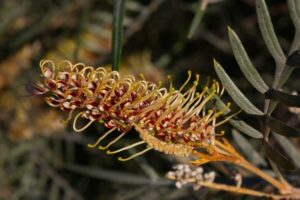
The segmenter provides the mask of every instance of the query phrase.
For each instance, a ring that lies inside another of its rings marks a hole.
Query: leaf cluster
[[[300,130],[291,126],[271,116],[278,103],[282,103],[289,107],[300,107],[300,96],[291,94],[282,88],[285,82],[290,76],[300,65],[300,57],[299,53],[300,41],[299,35],[300,27],[300,2],[296,0],[287,0],[291,18],[295,27],[295,37],[289,51],[285,54],[281,47],[277,38],[265,0],[256,0],[256,10],[258,17],[259,28],[265,43],[276,64],[274,77],[272,85],[267,84],[252,63],[241,41],[235,31],[228,27],[228,36],[232,50],[239,67],[246,78],[257,91],[265,97],[264,110],[261,110],[250,101],[237,86],[219,63],[214,59],[214,65],[216,73],[223,84],[226,90],[235,103],[244,111],[248,114],[258,119],[262,126],[262,131],[258,131],[244,121],[237,119],[232,119],[229,121],[235,128],[251,137],[261,139],[264,148],[267,155],[277,166],[291,170],[300,167],[297,161],[300,157],[293,145],[287,138],[300,138]],[[288,153],[291,160],[286,157],[272,146],[269,141],[270,133],[275,133],[275,137],[283,148]],[[224,103],[219,98],[217,105],[221,108],[224,107]]]

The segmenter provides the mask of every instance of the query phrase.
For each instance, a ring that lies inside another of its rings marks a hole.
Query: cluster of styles
[[[126,158],[119,157],[119,160],[124,161],[128,160],[144,153],[152,149],[168,154],[179,156],[188,156],[194,153],[197,148],[207,148],[215,144],[215,137],[220,133],[216,133],[216,127],[225,122],[227,119],[217,122],[217,118],[228,110],[229,104],[222,110],[210,109],[206,108],[207,104],[216,96],[220,96],[224,91],[215,80],[210,85],[209,83],[199,92],[197,92],[197,87],[199,83],[199,77],[198,73],[193,81],[190,70],[188,73],[188,77],[184,84],[178,89],[174,88],[170,76],[168,77],[170,81],[169,89],[162,87],[160,83],[156,84],[145,80],[141,73],[139,80],[130,75],[122,76],[116,71],[108,71],[103,67],[95,68],[79,63],[74,65],[68,61],[64,61],[57,65],[53,62],[49,60],[43,60],[39,63],[42,74],[42,82],[37,82],[32,84],[33,88],[32,92],[36,95],[46,94],[45,100],[50,106],[60,108],[62,111],[69,112],[68,122],[74,116],[73,125],[74,131],[81,132],[94,122],[98,122],[103,123],[109,129],[105,134],[101,135],[95,144],[87,145],[92,148],[98,146],[99,149],[107,149],[125,135],[133,128],[140,134],[141,141],[114,151],[107,150],[107,154],[115,154],[139,145],[145,144],[146,148],[138,153]],[[104,146],[99,145],[102,140],[109,134],[117,129],[120,133],[116,138]],[[78,128],[78,121],[81,117],[89,121],[85,126]]]

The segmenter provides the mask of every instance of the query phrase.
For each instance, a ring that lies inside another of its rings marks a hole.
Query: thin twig
[[[64,164],[63,167],[64,168],[71,171],[95,178],[102,179],[114,182],[132,185],[156,185],[154,186],[171,185],[172,183],[173,182],[164,179],[156,180],[151,180],[143,176],[138,176],[138,175],[121,172],[117,171],[104,169],[100,168],[94,168],[71,164]]]

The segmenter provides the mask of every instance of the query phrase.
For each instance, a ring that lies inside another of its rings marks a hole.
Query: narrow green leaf
[[[238,130],[253,138],[259,139],[263,138],[263,137],[262,133],[257,130],[242,120],[239,120],[231,119],[230,118],[229,123]]]
[[[245,96],[238,88],[233,82],[225,71],[219,63],[215,60],[214,61],[214,67],[217,74],[219,78],[224,86],[226,90],[237,105],[248,114],[259,115],[263,115],[263,112],[261,111],[250,102]]]
[[[286,58],[283,52],[279,43],[272,24],[271,18],[268,11],[265,1],[266,0],[256,0],[256,10],[258,17],[259,28],[260,28],[263,38],[266,44],[268,49],[273,57],[277,64],[280,63],[284,63],[286,59]],[[284,65],[279,65],[282,66]]]
[[[300,153],[288,139],[283,136],[276,134],[274,134],[274,135],[278,142],[285,152],[291,159],[298,168],[300,168]]]
[[[253,65],[249,57],[240,40],[236,33],[229,27],[228,26],[228,31],[230,43],[235,57],[240,67],[240,68],[247,79],[259,92],[264,93],[265,93],[269,88],[262,78]]]
[[[232,133],[234,140],[239,147],[248,158],[250,162],[255,164],[256,165],[261,165],[266,166],[267,164],[266,160],[260,155],[247,139],[236,130],[234,129],[232,129]]]
[[[253,138],[255,138],[259,139],[263,138],[263,137],[262,133],[257,130],[242,120],[236,119],[230,119],[228,122],[235,128],[243,133],[244,133],[249,136]],[[216,105],[219,110],[221,110],[225,108],[225,105],[219,97],[215,97],[216,101]],[[224,114],[226,115],[230,113],[232,111],[229,109],[228,108]]]
[[[299,31],[300,29],[300,1],[298,0],[288,0],[288,4],[289,10],[290,15],[296,29],[297,30]]]
[[[78,58],[80,49],[82,44],[82,40],[81,36],[84,29],[85,28],[88,17],[89,12],[90,10],[90,6],[88,2],[85,6],[84,4],[84,9],[82,11],[80,18],[78,30],[76,34],[76,45],[73,54],[73,60],[76,64],[78,62]]]
[[[116,0],[115,6],[114,9],[113,21],[112,38],[112,70],[118,71],[121,60],[122,51],[123,37],[123,20],[125,12],[125,0]]]
[[[205,14],[206,7],[207,5],[207,1],[203,2],[203,0],[199,0],[198,3],[195,13],[195,15],[190,26],[188,34],[188,38],[190,39],[194,34],[198,27],[199,26],[204,14]]]
[[[279,167],[288,170],[295,170],[296,168],[296,167],[292,162],[292,161],[287,158],[278,151],[276,150],[272,147],[270,145],[267,141],[264,141],[264,146],[263,144],[266,153],[268,157],[269,158]]]
[[[289,94],[288,93],[277,90],[272,89],[265,93],[266,98],[281,102],[282,103],[286,104],[287,106],[296,107],[300,107],[300,97],[299,95],[295,95]]]
[[[60,188],[59,185],[54,182],[55,183],[52,183],[51,187],[49,193],[50,191],[49,196],[49,200],[54,200],[59,199]]]
[[[289,126],[282,122],[270,116],[265,116],[266,118],[266,123],[270,128],[273,131],[278,134],[288,137],[300,137],[300,130],[293,127]]]

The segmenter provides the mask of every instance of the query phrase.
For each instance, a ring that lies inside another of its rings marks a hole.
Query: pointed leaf
[[[245,96],[238,88],[233,82],[225,71],[219,63],[215,60],[214,59],[214,64],[215,70],[219,78],[224,86],[226,90],[237,105],[241,107],[246,113],[256,115],[263,115],[262,111],[261,111],[250,102]]]
[[[278,134],[288,137],[300,137],[300,130],[293,127],[289,126],[282,122],[270,116],[265,116],[266,118],[266,125],[268,125],[272,131],[273,131]]]
[[[199,0],[198,3],[194,18],[193,19],[189,29],[188,38],[190,39],[194,34],[198,27],[199,26],[204,14],[205,14],[206,7],[207,5],[207,1]]]
[[[299,30],[300,28],[300,1],[298,0],[288,0],[288,4],[289,10],[290,15],[296,29]]]
[[[262,133],[257,130],[242,120],[238,120],[233,119],[229,120],[229,123],[238,130],[253,138],[259,139],[263,138],[263,137]]]
[[[286,58],[283,52],[279,43],[272,24],[271,18],[268,11],[265,1],[266,0],[256,0],[256,10],[258,17],[258,21],[260,30],[268,49],[279,67],[284,65],[278,65],[278,64],[285,63]]]
[[[298,168],[300,168],[300,153],[288,139],[283,136],[276,134],[274,134],[274,135],[278,142],[285,152],[291,159]]]
[[[265,93],[266,98],[272,99],[273,100],[278,101],[292,107],[300,107],[300,97],[299,95],[295,95],[289,94],[285,92],[283,92],[278,90],[270,89],[269,91]]]
[[[235,32],[229,27],[228,28],[228,32],[231,46],[235,57],[240,67],[240,68],[247,79],[259,92],[264,93],[265,93],[269,88],[262,78],[253,65],[250,59],[239,38]]]
[[[264,148],[266,153],[268,157],[269,158],[279,167],[288,170],[295,170],[296,168],[296,166],[287,158],[279,152],[272,147],[270,145],[267,141],[264,141]]]
[[[112,40],[112,70],[118,71],[121,59],[122,50],[123,40],[123,20],[125,12],[125,0],[116,0],[115,3],[114,13],[113,18]]]
[[[54,200],[59,199],[60,193],[60,189],[59,185],[54,182],[54,184],[53,182],[50,188],[49,195],[49,200]]]
[[[233,127],[251,137],[259,139],[264,137],[263,136],[262,133],[258,131],[254,128],[252,127],[242,120],[238,119],[233,119],[233,118],[228,121]],[[224,109],[226,105],[224,103],[220,98],[216,96],[215,98],[216,100],[216,105],[219,110],[220,110]],[[232,111],[229,109],[228,108],[224,114],[225,115],[229,114]]]
[[[234,129],[232,129],[232,133],[234,140],[239,147],[248,158],[250,162],[255,164],[256,165],[261,165],[266,166],[267,164],[267,162],[265,160],[256,150],[251,144],[244,136]]]

